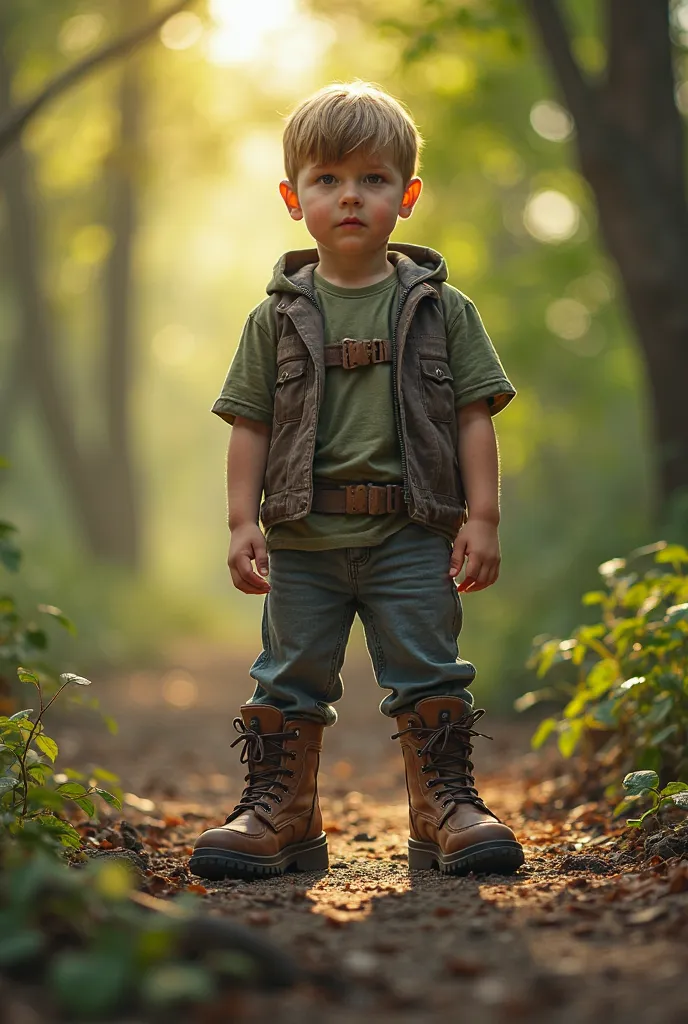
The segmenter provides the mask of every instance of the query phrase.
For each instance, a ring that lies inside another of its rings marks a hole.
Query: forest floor
[[[220,824],[240,794],[245,768],[239,765],[231,721],[249,691],[246,665],[231,662],[224,652],[179,648],[174,668],[123,675],[97,684],[103,706],[119,720],[119,736],[105,736],[97,720],[65,717],[50,730],[60,742],[60,762],[78,767],[93,763],[120,773],[126,798],[123,812],[112,823],[93,830],[92,844],[108,850],[122,845],[121,816],[138,831],[149,859],[143,887],[153,895],[167,897],[192,887],[207,910],[248,926],[293,956],[300,967],[338,982],[334,988],[308,982],[280,992],[248,992],[190,1020],[213,1024],[219,1021],[348,1024],[372,1021],[435,1022],[458,1019],[488,1024],[522,1020],[562,1024],[684,1024],[688,1017],[688,842],[668,861],[643,853],[644,836],[612,822],[609,806],[587,801],[566,809],[557,798],[553,757],[528,751],[532,724],[489,716],[480,723],[495,741],[477,740],[475,758],[478,783],[485,801],[514,828],[526,849],[526,864],[515,875],[457,878],[407,870],[407,811],[400,749],[389,737],[396,729],[376,710],[380,698],[362,654],[353,654],[345,668],[347,687],[337,726],[327,731],[320,780],[321,801],[330,851],[330,872],[321,875],[293,874],[265,881],[204,883],[186,872],[193,839],[207,826]]]

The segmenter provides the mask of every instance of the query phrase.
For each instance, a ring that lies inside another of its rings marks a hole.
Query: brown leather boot
[[[280,874],[291,868],[298,871],[326,870],[328,866],[327,838],[323,830],[317,792],[317,774],[322,746],[323,726],[309,720],[286,719],[278,708],[264,705],[248,705],[241,708],[242,717],[234,720],[234,727],[241,734],[232,746],[244,741],[240,762],[248,764],[247,784],[240,800],[223,825],[206,831],[197,839],[189,865],[191,872],[206,879],[239,878],[250,879]]]
[[[501,823],[478,796],[473,773],[471,737],[481,735],[472,728],[484,714],[484,710],[472,710],[466,702],[456,697],[434,697],[421,700],[412,712],[397,717],[399,732],[391,738],[401,738],[409,800],[410,831],[409,846],[409,869],[437,869],[441,872],[460,875],[472,872],[510,874],[524,863],[523,851],[511,829]]]

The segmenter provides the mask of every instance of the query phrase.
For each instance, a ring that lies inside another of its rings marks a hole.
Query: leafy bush
[[[656,772],[663,785],[686,774],[688,766],[688,550],[679,545],[661,542],[633,551],[627,558],[615,558],[598,567],[605,589],[585,594],[582,600],[585,606],[600,606],[599,622],[579,627],[568,639],[536,638],[530,664],[540,678],[547,676],[552,685],[525,695],[515,705],[521,711],[540,700],[568,700],[560,717],[550,717],[541,722],[531,743],[537,749],[551,736],[556,736],[560,752],[567,758],[577,751],[598,768],[601,781],[612,781],[633,768]]]
[[[95,780],[84,785],[85,777],[82,773],[69,769],[55,776],[54,763],[58,753],[57,743],[45,733],[43,720],[46,713],[68,685],[90,685],[90,681],[70,673],[61,675],[62,684],[53,696],[45,702],[38,675],[23,668],[18,668],[19,681],[35,686],[40,707],[35,719],[31,720],[33,709],[22,710],[11,716],[0,716],[0,839],[4,832],[15,838],[34,839],[44,844],[56,844],[78,850],[81,845],[80,835],[69,823],[59,816],[71,802],[92,818],[96,816],[96,805],[91,797],[99,796],[112,806],[121,809],[120,795],[98,787]],[[95,768],[95,774],[117,780],[114,776]]]

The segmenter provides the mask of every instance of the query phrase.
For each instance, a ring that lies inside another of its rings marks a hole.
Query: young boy
[[[333,705],[342,695],[341,667],[354,614],[359,613],[378,684],[389,690],[380,711],[395,719],[405,764],[410,810],[409,866],[459,874],[471,871],[510,873],[523,863],[522,847],[477,795],[471,759],[474,725],[485,712],[472,709],[473,665],[457,656],[462,614],[459,592],[476,592],[496,582],[500,565],[497,445],[491,419],[515,394],[472,302],[446,283],[447,269],[440,254],[420,246],[387,244],[398,218],[410,218],[423,186],[416,170],[421,139],[411,118],[398,102],[375,87],[360,83],[328,86],[302,103],[288,118],[284,134],[286,173],[279,189],[292,219],[304,221],[317,249],[286,253],[276,266],[266,299],[251,313],[214,412],[233,426],[227,460],[230,543],[228,562],[234,586],[246,594],[265,595],[261,653],[250,670],[257,688],[235,721],[248,773],[242,798],[222,826],[205,831],[197,840],[189,868],[202,878],[253,877],[328,867],[327,844],[317,798],[317,775],[324,728],[337,720]],[[465,579],[455,586],[466,559]]]

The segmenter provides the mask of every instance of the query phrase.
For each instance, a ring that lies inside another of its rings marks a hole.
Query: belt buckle
[[[345,489],[345,510],[346,514],[364,514],[368,512],[368,487],[364,484],[358,485],[347,485]]]
[[[344,369],[353,369],[359,366],[367,365],[371,362],[372,350],[371,342],[348,338],[342,340],[342,365]]]
[[[371,347],[371,352],[370,361],[375,364],[385,361],[384,344],[383,339],[375,338],[369,343]]]

